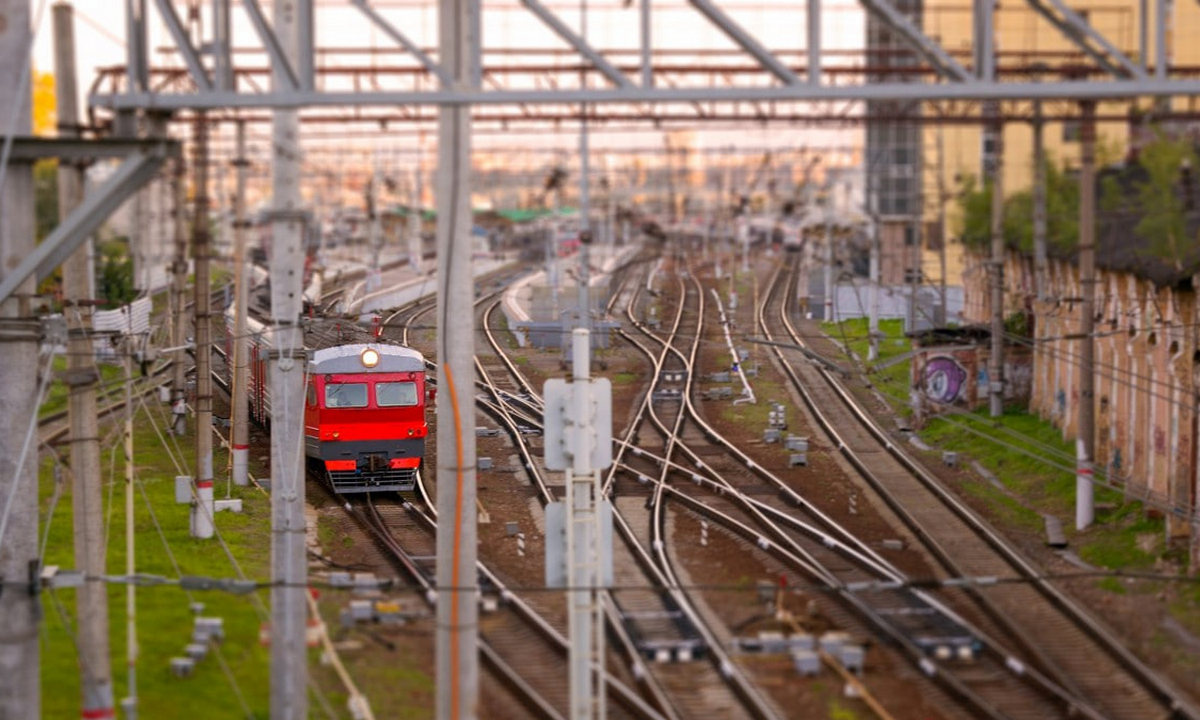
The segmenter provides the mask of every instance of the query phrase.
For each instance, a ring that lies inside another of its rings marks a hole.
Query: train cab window
[[[383,407],[406,406],[415,406],[418,402],[416,384],[412,382],[380,382],[375,384],[376,405]]]
[[[327,408],[351,408],[367,406],[367,385],[363,383],[343,383],[341,384],[326,384],[325,389],[325,404]]]

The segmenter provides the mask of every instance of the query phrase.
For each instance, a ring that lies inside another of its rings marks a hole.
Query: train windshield
[[[375,386],[376,404],[381,407],[406,406],[414,406],[418,404],[418,396],[415,382],[377,382]]]
[[[325,389],[325,407],[330,408],[354,408],[367,406],[367,383],[343,383],[341,384],[326,384]]]

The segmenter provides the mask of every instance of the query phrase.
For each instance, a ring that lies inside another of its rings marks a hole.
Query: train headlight
[[[361,354],[360,359],[364,367],[368,368],[372,368],[376,366],[380,359],[380,354],[375,350],[367,347]]]

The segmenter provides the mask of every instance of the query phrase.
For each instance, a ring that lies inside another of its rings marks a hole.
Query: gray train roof
[[[371,344],[353,344],[334,346],[313,351],[309,366],[309,372],[314,374],[376,372],[422,372],[425,368],[422,354],[410,348],[399,346],[373,343]],[[380,357],[379,363],[373,368],[365,368],[360,361],[361,353],[369,347],[379,353]]]

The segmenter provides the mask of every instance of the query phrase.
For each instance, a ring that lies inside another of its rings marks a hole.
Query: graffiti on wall
[[[920,387],[927,400],[943,404],[951,404],[964,397],[968,373],[955,358],[944,355],[937,355],[929,358],[922,368]]]

